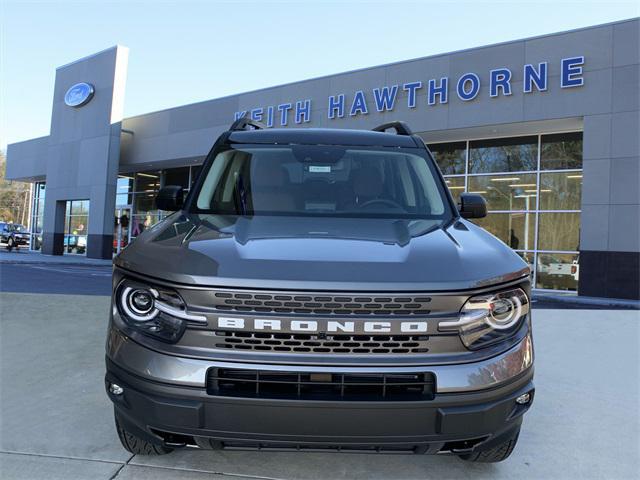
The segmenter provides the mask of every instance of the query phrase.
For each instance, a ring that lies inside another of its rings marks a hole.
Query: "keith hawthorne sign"
[[[473,72],[468,72],[454,79],[448,77],[432,78],[425,82],[417,80],[367,90],[361,89],[350,94],[340,93],[329,96],[325,104],[327,108],[327,119],[332,120],[338,118],[366,115],[373,111],[381,113],[395,110],[400,92],[406,92],[406,108],[413,109],[425,104],[431,106],[448,103],[450,93],[454,92],[461,101],[469,102],[477,98],[481,91],[482,87],[479,75]],[[298,124],[310,122],[312,113],[312,99],[302,99],[295,101],[235,112],[235,119],[248,116],[253,120],[264,122],[268,127],[286,126],[291,122]],[[527,64],[523,66],[522,90],[524,94],[547,91],[549,81],[548,62],[542,62],[537,65]],[[562,89],[584,86],[583,67],[585,60],[584,55],[561,59],[559,82]],[[512,95],[512,71],[505,67],[490,69],[487,93],[492,98]]]

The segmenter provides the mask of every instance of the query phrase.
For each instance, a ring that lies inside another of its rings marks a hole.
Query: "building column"
[[[583,182],[580,250],[580,270],[578,294],[588,296],[631,299],[640,299],[640,155],[638,145],[638,134],[640,114],[635,101],[635,110],[625,111],[609,114],[586,116],[584,120]],[[634,102],[626,102],[621,108],[634,108]]]
[[[65,224],[66,202],[57,200],[47,192],[45,199],[45,210],[43,220],[43,240],[41,253],[51,255],[62,255],[64,252],[64,230]]]

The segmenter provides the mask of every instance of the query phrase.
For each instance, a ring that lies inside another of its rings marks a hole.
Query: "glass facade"
[[[528,136],[433,144],[429,146],[456,202],[463,191],[482,194],[487,202],[488,214],[486,218],[474,221],[513,248],[532,267],[534,287],[540,289],[577,290],[579,275],[579,245],[582,181],[582,131]]]
[[[201,167],[197,166],[188,166],[158,171],[146,171],[128,174],[121,174],[118,178],[116,201],[116,209],[122,213],[124,208],[129,208],[131,218],[126,223],[128,231],[121,235],[126,237],[127,241],[136,237],[145,230],[162,219],[168,213],[157,209],[155,205],[155,197],[160,187],[166,185],[179,185],[183,187],[186,195],[196,179]],[[114,238],[114,247],[117,251],[118,240]],[[115,225],[122,224],[118,217]]]
[[[64,253],[71,254],[86,254],[88,229],[89,205],[89,200],[74,200],[66,202],[64,237]]]
[[[46,187],[44,182],[36,182],[33,187],[32,207],[31,212],[30,230],[31,234],[30,245],[30,250],[40,251],[42,246],[43,221],[45,196]]]
[[[114,225],[114,254],[123,248],[140,233],[165,217],[168,213],[157,209],[155,205],[155,197],[160,187],[166,185],[182,185],[186,195],[197,178],[201,166],[197,165],[156,171],[146,171],[119,175],[117,180],[116,201],[116,209]],[[73,200],[66,203],[64,252],[82,254],[86,252],[89,200]],[[31,250],[40,250],[42,245],[42,235],[44,208],[46,186],[44,182],[34,183],[31,217]]]

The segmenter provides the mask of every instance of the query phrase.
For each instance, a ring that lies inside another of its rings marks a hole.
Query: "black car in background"
[[[17,249],[21,246],[28,246],[29,242],[29,235],[28,230],[24,225],[0,222],[0,244],[5,246],[8,251],[12,251],[14,248]]]

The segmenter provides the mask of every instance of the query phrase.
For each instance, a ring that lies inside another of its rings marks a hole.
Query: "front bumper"
[[[208,361],[164,355],[145,348],[122,335],[118,343],[111,339],[107,359],[106,385],[116,383],[125,389],[122,395],[108,394],[114,403],[118,421],[128,430],[156,444],[203,444],[203,439],[214,440],[216,445],[229,447],[324,448],[339,446],[343,449],[372,449],[434,453],[448,452],[463,453],[478,448],[487,448],[518,428],[531,402],[519,406],[514,399],[533,390],[533,355],[530,337],[503,354],[481,363],[420,367],[394,367],[397,372],[429,371],[435,374],[437,387],[434,400],[424,401],[333,401],[248,398],[235,398],[210,395],[205,388],[207,368],[213,367],[242,368],[243,364]],[[327,371],[380,371],[381,367],[315,367]],[[249,364],[245,368],[276,369],[284,367]],[[287,371],[296,368],[313,371],[314,367],[286,367]]]

